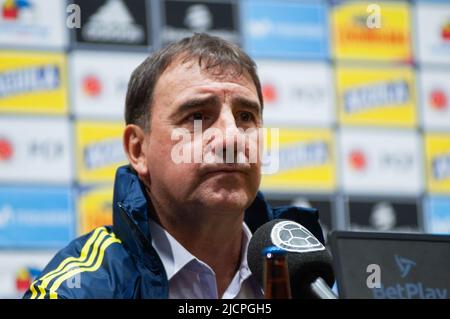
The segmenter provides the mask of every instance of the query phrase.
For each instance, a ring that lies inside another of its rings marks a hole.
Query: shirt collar
[[[150,218],[149,223],[150,231],[152,235],[152,244],[160,257],[166,271],[168,280],[169,280],[189,264],[194,261],[205,266],[205,267],[209,268],[209,266],[205,264],[200,260],[194,256],[187,250],[169,233],[157,223]],[[252,234],[245,222],[243,224],[243,237],[241,249],[241,263],[239,269],[240,283],[249,277],[251,274],[249,267],[248,268],[247,255],[248,247]]]

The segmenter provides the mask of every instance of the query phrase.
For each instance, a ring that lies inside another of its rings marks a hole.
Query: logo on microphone
[[[413,266],[416,266],[416,263],[413,261],[403,257],[396,255],[394,256],[395,260],[398,267],[400,271],[401,278],[405,278],[409,273]]]
[[[325,250],[325,248],[306,228],[299,224],[291,221],[283,221],[276,224],[273,228],[271,232],[271,239],[274,245],[278,246],[278,247],[291,252],[301,252],[299,253],[318,251]]]

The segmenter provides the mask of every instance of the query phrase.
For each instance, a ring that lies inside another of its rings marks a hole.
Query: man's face
[[[243,152],[238,155],[246,155],[247,164],[236,164],[236,154],[231,152],[235,164],[205,163],[205,157],[200,163],[195,162],[194,155],[199,149],[203,156],[209,152],[225,154],[232,147],[237,151],[237,137],[249,137],[242,131],[260,128],[262,124],[262,112],[256,88],[250,76],[245,73],[239,77],[226,72],[218,76],[199,67],[197,59],[185,63],[175,60],[164,72],[158,80],[154,90],[150,131],[146,137],[145,145],[146,151],[146,163],[149,173],[151,199],[162,205],[170,204],[186,210],[206,210],[212,213],[243,212],[253,200],[259,187],[261,167],[259,153],[256,161],[249,163],[249,150],[257,148],[258,141],[253,138],[248,139]],[[175,145],[181,146],[184,152],[190,152],[190,163],[176,163],[173,158]],[[213,129],[222,133],[222,138],[194,132],[194,121],[201,122],[203,132]],[[178,128],[188,132],[189,140],[172,139],[172,132]]]

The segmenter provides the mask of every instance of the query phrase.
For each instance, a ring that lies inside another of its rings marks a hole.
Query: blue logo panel
[[[425,217],[426,219],[426,226],[427,232],[437,234],[450,234],[450,197],[432,197],[427,199],[425,205],[426,213]]]
[[[73,205],[73,197],[70,188],[66,187],[0,187],[0,247],[17,248],[60,248],[68,244],[70,240],[74,239],[75,233],[75,219]]]
[[[308,58],[320,59],[328,57],[329,53],[328,38],[327,15],[327,8],[325,4],[319,3],[307,3],[288,1],[248,0],[243,2],[242,17],[242,23],[244,31],[244,47],[250,55],[256,58]]]

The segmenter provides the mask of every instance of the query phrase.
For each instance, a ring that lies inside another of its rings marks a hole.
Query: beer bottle
[[[263,276],[264,274],[264,295],[265,299],[291,299],[291,293],[287,260],[286,251],[276,246],[271,246],[263,249],[264,265]]]

